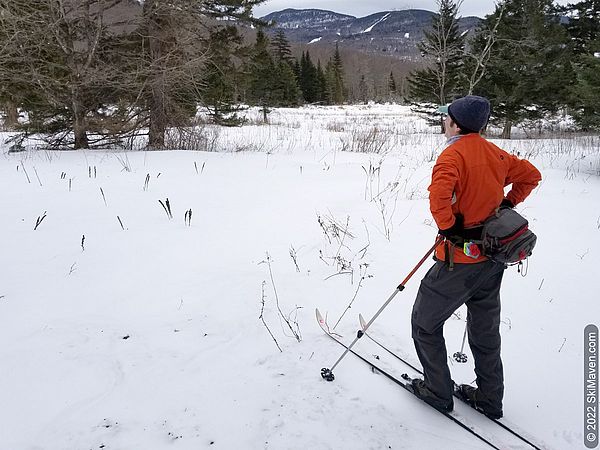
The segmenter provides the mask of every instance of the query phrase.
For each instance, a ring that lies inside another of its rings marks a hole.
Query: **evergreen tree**
[[[443,133],[443,122],[437,112],[437,105],[447,104],[462,92],[460,88],[462,77],[465,36],[459,33],[458,20],[458,13],[459,3],[453,0],[438,0],[438,13],[433,17],[430,28],[424,32],[424,40],[418,44],[418,48],[427,63],[427,67],[410,72],[408,79],[410,99],[414,102],[422,102],[431,104],[431,107],[424,109],[417,107],[416,111],[426,113],[432,123],[441,123]]]
[[[359,99],[363,104],[367,104],[368,102],[368,88],[365,77],[364,75],[361,75],[358,88],[359,92]]]
[[[252,18],[252,8],[266,0],[144,0],[141,27],[134,31],[142,38],[141,64],[144,70],[139,79],[144,92],[143,98],[148,116],[148,147],[152,149],[164,148],[167,127],[183,123],[186,118],[195,113],[195,102],[199,100],[202,87],[198,82],[198,73],[203,69],[206,62],[203,53],[206,36],[206,30],[221,26],[225,19],[234,19],[239,22],[254,23],[260,22]]]
[[[344,73],[343,64],[337,41],[333,57],[326,66],[326,74],[328,89],[328,94],[333,104],[342,104],[346,100],[347,92],[344,80]]]
[[[424,32],[424,40],[418,44],[418,49],[429,64],[427,68],[414,71],[409,76],[410,95],[413,100],[443,104],[448,103],[459,93],[463,54],[465,43],[464,37],[459,33],[458,22],[458,4],[451,0],[438,0],[438,14],[433,16],[430,28]]]
[[[397,87],[394,75],[393,76],[393,71],[390,71],[390,75],[389,76],[387,85],[388,95],[388,101],[396,101],[396,100],[398,96]]]
[[[291,55],[291,48],[283,30],[279,30],[273,38],[271,45],[274,54],[274,58],[276,65],[277,72],[275,78],[277,83],[275,88],[281,90],[281,97],[278,106],[297,106],[301,95],[298,83],[298,77],[296,73],[296,61]]]
[[[226,26],[228,21],[218,19],[234,19],[238,22],[260,22],[251,17],[252,8],[265,0],[146,0],[142,2],[93,0],[38,0],[0,0],[0,79],[2,86],[20,94],[19,98],[0,99],[19,103],[29,114],[29,130],[54,135],[53,146],[85,148],[93,144],[90,137],[104,136],[104,142],[117,143],[124,137],[148,129],[148,149],[165,148],[165,133],[168,127],[187,124],[196,112],[196,106],[206,86],[204,74],[208,63],[207,41],[214,29]],[[122,17],[115,17],[114,11],[108,11],[116,5],[126,11]]]
[[[600,57],[591,55],[585,55],[580,57],[577,70],[577,83],[573,89],[575,109],[573,114],[576,121],[583,130],[600,130]],[[600,53],[600,41],[596,41],[597,53]]]
[[[578,3],[569,5],[559,10],[564,14],[568,14],[569,20],[565,26],[573,44],[575,56],[574,64],[577,77],[577,81],[572,90],[569,104],[573,109],[573,115],[578,125],[585,130],[600,130],[600,0],[586,0]]]
[[[237,115],[239,109],[235,104],[237,100],[237,86],[241,81],[239,72],[233,61],[234,56],[239,58],[243,56],[243,40],[236,27],[229,26],[216,30],[212,33],[209,41],[210,61],[204,74],[204,79],[206,86],[201,95],[202,102],[209,111],[214,123],[227,126],[234,126],[244,123]]]
[[[0,2],[0,80],[2,100],[27,111],[30,120],[25,131],[33,133],[45,133],[48,137],[48,144],[53,147],[89,148],[90,143],[89,134],[92,129],[98,106],[115,98],[105,85],[113,86],[117,70],[105,56],[113,37],[104,22],[105,3],[100,1],[91,0],[85,5],[70,2],[60,8],[48,0],[43,0],[34,3],[23,0],[13,0]]]
[[[397,93],[397,89],[395,79],[393,73],[393,71],[391,71],[388,80],[388,90],[391,95],[395,95]]]
[[[488,61],[485,74],[475,92],[486,96],[493,102],[493,117],[504,125],[503,138],[510,138],[512,125],[526,119],[538,119],[548,112],[554,112],[567,102],[570,87],[575,79],[570,62],[570,51],[566,34],[559,23],[559,18],[553,11],[551,0],[506,0],[497,6],[496,11],[484,19],[488,26],[496,22],[496,18],[502,7],[503,15],[497,28],[497,41]],[[473,44],[476,52],[481,42],[476,39]]]
[[[303,52],[300,63],[300,81],[299,83],[304,101],[308,103],[313,103],[319,100],[318,95],[318,83],[317,70],[310,57],[309,50],[305,53]]]
[[[317,69],[317,74],[318,96],[318,101],[325,104],[331,104],[331,99],[330,94],[327,87],[327,78],[325,72],[322,67],[320,60],[318,60]]]
[[[284,61],[277,62],[275,77],[276,84],[275,85],[275,89],[280,93],[274,106],[297,106],[299,102],[301,95],[293,68],[288,62]]]
[[[559,13],[568,14],[568,20],[565,25],[573,46],[573,53],[576,55],[588,55],[593,54],[591,46],[600,36],[600,0],[586,0],[573,4],[558,8]]]
[[[282,30],[278,30],[273,38],[272,37],[271,45],[273,49],[275,60],[278,62],[286,62],[292,66],[294,62],[294,59],[291,55],[291,48],[284,31]]]
[[[269,51],[269,40],[263,30],[259,29],[256,36],[256,41],[252,53],[250,61],[250,76],[249,99],[251,103],[262,107],[264,123],[268,122],[269,107],[274,106],[283,99],[283,92],[276,79],[278,65],[276,65]]]

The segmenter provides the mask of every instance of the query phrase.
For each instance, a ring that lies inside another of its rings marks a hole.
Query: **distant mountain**
[[[272,21],[276,25],[268,32],[273,33],[280,29],[284,30],[287,37],[293,44],[331,44],[336,41],[344,48],[370,53],[387,54],[399,59],[412,59],[418,55],[416,44],[423,38],[423,31],[429,27],[432,19],[436,13],[429,11],[417,9],[413,9],[398,11],[384,11],[360,18],[330,11],[315,9],[286,9],[282,11],[274,12],[261,18],[266,21]],[[464,17],[459,20],[459,28],[461,32],[472,32],[482,20],[476,17]]]

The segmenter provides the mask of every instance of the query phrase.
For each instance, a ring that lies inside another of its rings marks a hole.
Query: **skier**
[[[418,357],[423,367],[424,379],[413,379],[412,386],[415,395],[437,409],[446,412],[452,411],[454,386],[447,363],[447,354],[443,333],[444,323],[462,303],[468,305],[467,324],[469,342],[474,359],[477,388],[461,384],[457,393],[470,404],[493,419],[502,418],[503,370],[500,353],[500,288],[505,266],[482,256],[479,247],[470,241],[481,238],[481,224],[499,207],[513,207],[524,200],[541,181],[541,174],[531,163],[510,154],[483,138],[480,133],[490,118],[490,103],[486,98],[470,95],[454,101],[448,106],[440,107],[439,111],[446,114],[445,131],[447,146],[436,161],[429,190],[430,210],[444,240],[435,250],[435,263],[422,280],[412,311],[412,335]],[[504,197],[504,187],[512,184],[511,190]]]

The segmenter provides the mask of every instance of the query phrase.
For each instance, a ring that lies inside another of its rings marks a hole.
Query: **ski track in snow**
[[[369,27],[362,31],[361,32],[362,34],[371,32],[374,27],[380,23],[381,23],[387,19],[390,15],[390,13],[387,13],[379,20]]]

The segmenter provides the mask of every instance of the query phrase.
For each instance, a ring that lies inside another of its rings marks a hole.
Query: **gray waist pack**
[[[484,222],[482,233],[482,246],[484,255],[497,262],[505,264],[515,264],[520,262],[530,256],[537,240],[536,235],[529,229],[527,220],[517,212],[509,208],[502,208]]]

